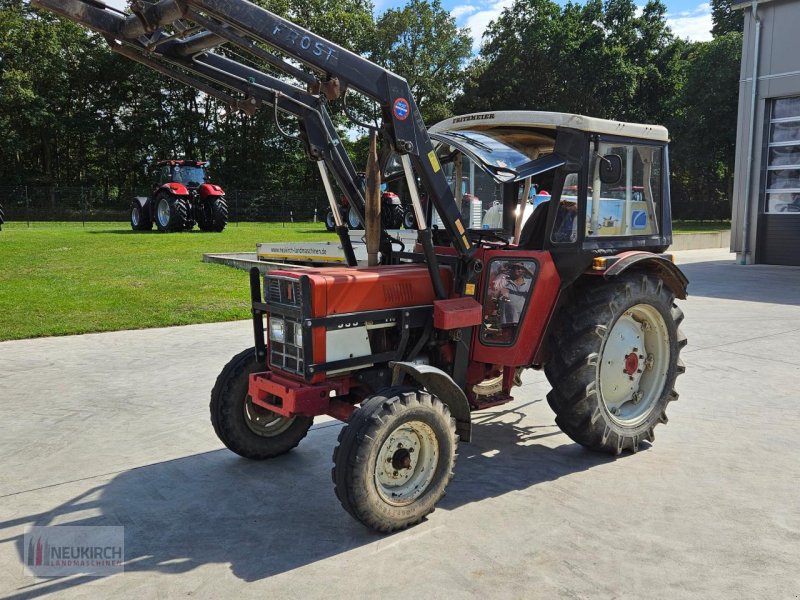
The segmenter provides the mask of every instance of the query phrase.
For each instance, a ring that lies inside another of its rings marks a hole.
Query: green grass
[[[255,251],[256,242],[283,241],[309,241],[335,239],[334,235],[326,232],[323,223],[275,224],[246,223],[229,225],[222,234],[194,232],[181,234],[133,233],[125,223],[87,223],[85,228],[79,223],[26,223],[13,222],[5,225],[0,235],[0,340],[236,320],[249,318],[249,288],[247,271],[202,262],[202,253],[218,252]],[[675,222],[675,233],[710,232],[730,229],[730,222]]]
[[[79,223],[32,223],[29,229],[25,223],[12,222],[5,225],[0,233],[0,340],[235,320],[249,318],[249,287],[247,271],[202,262],[202,253],[217,252],[255,251],[256,242],[281,241],[307,241],[335,239],[321,223],[271,224],[252,223],[230,224],[223,233],[183,233],[179,234],[133,233],[125,223],[87,223],[85,228]]]
[[[673,233],[715,233],[721,231],[728,231],[731,227],[730,221],[673,221]]]

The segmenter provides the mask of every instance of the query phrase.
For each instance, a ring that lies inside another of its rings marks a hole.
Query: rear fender
[[[208,197],[217,197],[224,196],[225,192],[219,185],[205,183],[200,185],[198,189],[198,193],[201,199],[205,199]]]
[[[678,267],[671,261],[671,255],[659,255],[648,252],[635,251],[620,254],[612,264],[602,272],[604,278],[609,279],[629,270],[634,267],[655,272],[674,293],[677,298],[686,299],[687,295],[688,279]]]
[[[401,385],[404,377],[408,376],[441,401],[449,408],[451,414],[456,421],[456,429],[461,441],[469,442],[471,438],[471,415],[468,401],[464,392],[447,373],[433,366],[406,362],[392,362],[388,365],[393,369],[392,386]]]

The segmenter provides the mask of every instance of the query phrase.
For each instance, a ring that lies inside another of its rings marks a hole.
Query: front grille
[[[284,320],[285,324],[284,343],[277,342],[273,340],[270,341],[270,363],[273,369],[279,369],[299,374],[304,374],[304,353],[303,348],[294,344],[296,331],[302,327],[301,323],[288,318]]]
[[[300,284],[299,280],[291,279],[268,277],[267,301],[271,303],[275,303],[293,306],[299,306],[302,301]]]

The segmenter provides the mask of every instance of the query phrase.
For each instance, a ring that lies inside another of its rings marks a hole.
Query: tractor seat
[[[518,248],[526,250],[541,250],[544,246],[548,209],[551,202],[543,202],[536,207],[531,215],[525,223],[521,231]]]

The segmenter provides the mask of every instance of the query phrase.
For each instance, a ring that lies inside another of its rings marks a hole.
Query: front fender
[[[188,188],[182,184],[172,182],[161,185],[158,190],[163,190],[175,195],[185,196],[189,194]]]
[[[406,362],[391,362],[389,366],[393,369],[392,386],[401,385],[403,379],[407,376],[414,380],[432,394],[441,400],[449,409],[451,414],[456,421],[456,431],[462,441],[469,442],[471,438],[471,414],[468,401],[464,392],[447,373],[433,366]]]
[[[676,298],[686,299],[687,295],[688,279],[678,267],[671,261],[671,256],[654,254],[649,252],[639,251],[633,251],[620,254],[614,263],[603,272],[603,276],[607,279],[619,275],[634,266],[657,272],[665,283],[675,294]]]

